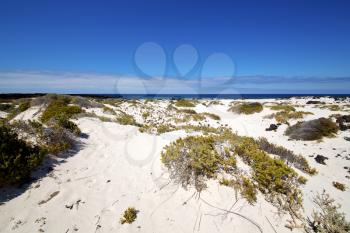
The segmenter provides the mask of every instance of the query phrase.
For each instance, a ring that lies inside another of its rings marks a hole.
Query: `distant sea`
[[[83,94],[79,96],[83,96],[106,97],[115,98],[138,99],[145,99],[149,98],[162,99],[177,99],[186,98],[209,99],[264,99],[288,98],[295,97],[316,97],[314,98],[321,97],[333,97],[337,98],[346,97],[350,97],[350,94],[90,94]]]
[[[115,98],[138,99],[145,99],[149,98],[162,99],[176,99],[185,98],[208,99],[273,99],[280,98],[303,97],[315,97],[315,98],[328,96],[329,97],[339,98],[344,97],[350,97],[350,94],[71,94],[69,95],[102,98]],[[5,94],[0,94],[0,99],[23,98],[33,97],[45,95],[47,93],[33,93],[29,94],[21,93],[11,93]]]

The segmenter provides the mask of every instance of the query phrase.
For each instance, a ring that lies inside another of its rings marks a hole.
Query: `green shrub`
[[[288,112],[297,110],[292,106],[288,105],[282,105],[284,104],[280,105],[271,106],[271,110],[282,111]]]
[[[255,203],[257,199],[256,194],[257,196],[257,192],[255,187],[253,183],[247,178],[243,177],[242,188],[241,195],[249,202],[247,203],[253,204]]]
[[[38,146],[30,146],[24,141],[18,138],[18,135],[6,126],[2,125],[0,127],[0,186],[10,184],[15,184],[20,183],[26,180],[30,177],[31,173],[42,161],[46,152]]]
[[[133,116],[125,113],[122,113],[121,115],[116,118],[117,122],[122,125],[137,125],[136,121]]]
[[[301,140],[318,140],[323,138],[324,137],[330,137],[337,133],[339,128],[338,128],[337,124],[332,121],[332,120],[324,118],[321,118],[317,119],[303,122],[299,122],[292,126],[289,126],[284,133],[292,139]]]
[[[312,212],[312,220],[308,218],[309,227],[304,230],[310,233],[312,232],[317,233],[345,233],[350,232],[350,223],[346,221],[345,214],[339,212],[340,205],[334,204],[334,199],[330,198],[330,196],[323,191],[322,195],[318,194],[313,200],[317,207],[317,210]]]
[[[312,175],[316,174],[316,169],[310,167],[309,163],[307,161],[303,156],[299,155],[297,155],[293,152],[281,146],[276,145],[272,143],[268,142],[266,138],[259,138],[256,142],[259,146],[260,149],[270,154],[278,155],[280,159],[286,161],[298,169]]]
[[[229,111],[231,111],[240,114],[249,114],[258,113],[262,111],[263,109],[263,107],[261,103],[255,102],[251,102],[253,103],[240,103],[235,105],[230,108],[229,107]]]
[[[162,134],[168,132],[173,131],[175,127],[171,125],[167,124],[161,124],[163,125],[159,125],[156,129],[157,129],[157,134]]]
[[[215,142],[213,137],[194,136],[190,136],[183,139],[179,139],[167,146],[165,148],[161,155],[161,160],[169,170],[170,176],[175,182],[179,183],[186,189],[189,185],[193,185],[199,193],[200,192],[207,187],[205,183],[206,179],[214,178],[220,170],[227,170],[231,167],[235,166],[235,159],[226,154],[224,155],[220,155],[215,148]]]
[[[179,113],[192,114],[197,114],[197,112],[195,110],[191,109],[181,109],[177,110]]]
[[[74,115],[77,114],[84,112],[81,108],[80,106],[70,106],[63,100],[56,100],[52,102],[51,102],[47,108],[46,108],[41,117],[42,122],[46,123],[47,122],[51,119],[63,115],[68,118],[70,118]]]
[[[323,105],[325,106],[320,106],[321,109],[327,109],[331,111],[341,111],[342,110],[340,106],[338,105]]]
[[[299,111],[293,112],[295,111],[282,111],[272,114],[272,115],[278,123],[285,123],[289,121],[291,119],[300,119],[304,118],[305,115],[313,115],[313,113],[309,112]]]
[[[194,102],[188,99],[180,99],[175,102],[175,106],[180,107],[194,107],[196,106],[195,103],[192,103]]]
[[[332,183],[334,187],[342,191],[345,191],[346,190],[346,186],[343,184],[339,182],[334,181],[333,183]]]
[[[70,121],[66,115],[59,115],[57,118],[57,122],[58,126],[62,127],[69,130],[71,132],[78,136],[81,134],[81,130],[79,128],[74,122]]]
[[[203,115],[210,118],[214,120],[219,120],[217,121],[221,120],[220,116],[216,115],[217,114],[209,113],[205,112],[204,114],[203,112]]]
[[[115,111],[111,108],[106,106],[103,107],[103,112],[107,114],[116,115]]]
[[[19,103],[19,104],[18,108],[20,112],[23,112],[30,108],[31,104],[29,100],[21,100]]]
[[[76,141],[74,135],[69,130],[64,128],[57,125],[55,125],[51,127],[44,128],[43,131],[42,135],[40,135],[40,138],[44,147],[49,153],[56,154],[63,152],[64,152],[74,147]]]
[[[120,220],[121,224],[125,224],[126,223],[130,224],[136,220],[138,211],[133,207],[129,207],[128,209],[124,211],[122,218]]]
[[[10,104],[4,103],[6,104],[0,104],[0,111],[5,111],[6,112],[10,111],[13,107],[13,106],[14,105]]]
[[[142,115],[143,119],[147,119],[150,115],[150,112],[146,111],[148,112],[143,112]]]

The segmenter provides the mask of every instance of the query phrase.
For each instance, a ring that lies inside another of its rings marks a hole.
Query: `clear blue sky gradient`
[[[258,75],[291,77],[295,76],[312,77],[350,77],[350,1],[345,0],[293,1],[280,0],[272,1],[160,1],[70,1],[64,0],[56,1],[38,0],[34,1],[2,0],[0,4],[0,72],[24,70],[107,74],[138,76],[133,61],[134,50],[144,42],[153,41],[164,47],[169,58],[176,47],[182,44],[191,44],[197,49],[202,61],[212,53],[221,52],[230,55],[236,64],[236,76]],[[170,66],[167,75],[171,76],[175,73]]]

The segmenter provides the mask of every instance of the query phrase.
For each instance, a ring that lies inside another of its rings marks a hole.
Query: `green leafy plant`
[[[288,105],[280,104],[282,105],[277,105],[271,106],[271,110],[282,111],[288,112],[292,111],[296,111],[296,110],[293,106],[289,105]]]
[[[346,189],[346,188],[345,184],[335,181],[332,183],[334,187],[342,191],[345,191]]]
[[[175,102],[175,106],[180,107],[194,107],[196,106],[194,102],[188,99],[179,99]]]
[[[234,112],[240,114],[252,114],[261,112],[263,110],[263,106],[261,103],[255,102],[251,102],[253,103],[240,103],[235,105],[230,108],[229,107],[229,111]]]
[[[303,122],[299,122],[294,125],[290,126],[286,129],[285,134],[291,138],[291,139],[302,140],[318,140],[323,138],[324,137],[331,137],[335,135],[338,131],[338,127],[336,123],[329,119],[325,118],[321,118],[317,119]]]
[[[8,184],[17,184],[23,182],[29,178],[33,170],[39,165],[40,165],[45,155],[46,151],[38,146],[33,146],[29,145],[23,140],[18,138],[18,135],[14,132],[7,126],[1,125],[0,128],[0,186]]]
[[[116,119],[117,122],[122,125],[137,125],[136,121],[133,116],[125,113],[123,113],[119,115]]]
[[[121,219],[120,220],[121,224],[125,224],[126,223],[130,224],[136,220],[138,211],[133,207],[129,207],[129,208],[126,209],[128,210],[125,210]]]
[[[311,219],[308,217],[308,225],[305,230],[309,233],[313,232],[316,233],[346,233],[350,232],[350,223],[346,219],[344,213],[339,212],[340,205],[336,205],[334,200],[327,194],[324,190],[322,194],[317,194],[313,200],[317,207],[317,209],[313,211]]]
[[[42,122],[46,123],[47,122],[51,119],[54,118],[56,118],[63,115],[68,118],[71,118],[73,115],[78,114],[84,112],[81,108],[80,106],[73,106],[67,105],[66,100],[55,100],[50,103],[43,113],[41,117]]]

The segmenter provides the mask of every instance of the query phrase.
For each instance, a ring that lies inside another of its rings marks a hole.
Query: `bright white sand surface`
[[[55,164],[49,162],[33,175],[39,177],[48,166],[54,169],[31,184],[26,190],[15,188],[8,190],[0,190],[2,205],[0,205],[0,232],[39,232],[39,228],[45,232],[155,232],[159,233],[176,232],[239,232],[243,233],[268,232],[291,232],[285,226],[288,215],[279,216],[276,209],[259,194],[256,205],[250,205],[242,198],[235,199],[234,189],[219,185],[217,181],[212,180],[208,182],[208,188],[198,196],[193,189],[185,190],[180,186],[170,182],[167,171],[160,161],[160,154],[164,146],[175,140],[189,134],[182,130],[156,135],[139,132],[136,126],[125,126],[112,122],[102,122],[95,118],[84,117],[76,121],[87,138],[81,138],[81,148],[70,156],[59,158]],[[285,125],[281,125],[277,131],[265,131],[274,120],[263,117],[274,112],[266,107],[262,112],[250,115],[239,115],[227,111],[230,100],[222,100],[223,105],[206,106],[199,104],[194,109],[198,112],[210,112],[221,116],[221,124],[229,126],[240,135],[247,135],[255,138],[266,137],[269,141],[285,147],[305,157],[311,165],[318,170],[318,174],[312,177],[302,174],[309,180],[302,188],[304,199],[305,216],[309,216],[314,208],[311,197],[324,189],[342,206],[341,210],[346,213],[346,217],[350,221],[350,189],[343,192],[334,188],[331,182],[338,181],[350,187],[350,181],[345,176],[350,175],[343,167],[350,166],[350,142],[344,140],[345,136],[350,137],[350,131],[342,131],[334,138],[328,138],[320,142],[291,141],[284,135]],[[307,105],[296,109],[315,113],[307,116],[305,120],[327,117],[336,112]],[[120,224],[120,218],[124,210],[131,205],[139,211],[136,221],[131,224]],[[290,100],[245,100],[265,103],[288,102],[292,104],[304,105],[307,100],[294,98]],[[38,110],[31,108],[16,118],[25,120],[31,119]],[[317,164],[312,156],[319,154],[328,156],[327,165]],[[141,114],[125,105],[123,109],[142,121]],[[99,108],[93,112],[98,115],[106,115]],[[321,101],[332,103],[332,99],[322,97]],[[217,126],[217,121],[207,120],[210,125]],[[10,198],[5,198],[10,194],[14,195]],[[235,213],[230,213],[224,210],[230,210]],[[303,232],[297,229],[292,232]],[[158,104],[164,104],[165,100]]]

